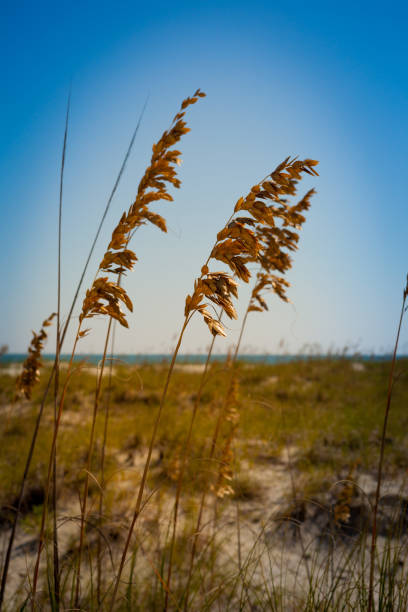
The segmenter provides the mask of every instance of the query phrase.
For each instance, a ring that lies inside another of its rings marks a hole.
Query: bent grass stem
[[[408,295],[408,275],[407,282],[403,292],[403,298],[400,316],[395,343],[389,376],[386,406],[384,416],[380,447],[380,452],[377,476],[377,482],[373,512],[373,522],[371,542],[370,555],[369,595],[368,604],[368,612],[372,612],[374,604],[374,582],[375,560],[377,533],[377,524],[378,506],[380,497],[385,446],[386,434],[391,404],[396,358],[400,334],[405,308],[406,299]]]

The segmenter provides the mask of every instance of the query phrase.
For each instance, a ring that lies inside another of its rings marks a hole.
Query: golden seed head
[[[185,99],[181,105],[181,110],[174,118],[170,129],[164,132],[158,142],[153,145],[151,161],[139,183],[137,194],[127,213],[123,214],[117,226],[113,231],[111,240],[99,267],[99,272],[113,274],[119,276],[132,269],[137,258],[134,252],[127,248],[134,231],[139,227],[148,222],[158,227],[162,232],[167,232],[166,222],[163,217],[149,209],[150,204],[160,200],[173,201],[172,197],[167,190],[169,184],[178,189],[181,183],[177,176],[176,169],[180,164],[180,158],[181,152],[172,148],[189,129],[184,121],[185,109],[205,94],[198,89],[193,96]],[[98,277],[86,294],[83,304],[80,320],[98,315],[107,315],[113,317],[123,326],[128,327],[126,317],[120,307],[120,302],[124,303],[128,309],[132,311],[132,304],[124,289],[120,285],[120,281],[109,282],[107,277]]]
[[[42,364],[41,359],[41,355],[47,335],[44,328],[50,326],[53,318],[57,315],[54,311],[42,324],[42,327],[39,333],[32,332],[33,336],[28,351],[28,355],[23,364],[23,369],[21,374],[17,377],[15,385],[15,400],[23,394],[27,399],[31,399],[33,387],[39,379],[39,374]]]
[[[209,257],[227,265],[235,276],[247,283],[251,276],[248,264],[253,262],[259,264],[263,274],[262,281],[258,280],[251,298],[249,311],[260,311],[267,310],[267,304],[260,294],[262,290],[273,290],[283,301],[289,301],[286,295],[286,289],[289,285],[282,276],[277,276],[275,272],[283,274],[291,267],[292,261],[287,251],[296,251],[299,238],[298,232],[306,218],[302,213],[309,209],[311,196],[315,193],[312,188],[294,207],[288,204],[288,197],[296,195],[297,185],[303,174],[318,175],[314,167],[319,162],[309,159],[299,160],[288,157],[263,181],[253,186],[246,197],[240,197],[235,205],[234,214],[240,211],[245,211],[251,216],[237,216],[231,219],[217,235],[217,239]],[[226,335],[223,326],[210,315],[203,300],[206,299],[220,306],[230,318],[236,318],[236,312],[232,302],[232,297],[238,298],[237,285],[230,274],[210,273],[207,263],[201,270],[201,277],[195,281],[193,296],[186,297],[185,310],[186,317],[195,311],[200,312],[213,335]]]

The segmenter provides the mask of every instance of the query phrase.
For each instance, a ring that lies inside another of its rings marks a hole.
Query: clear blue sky
[[[0,328],[0,343],[8,343],[12,352],[25,351],[31,333],[56,306],[56,270],[58,178],[67,92],[72,81],[72,111],[68,142],[63,219],[63,312],[67,311],[91,241],[146,95],[149,103],[127,170],[111,209],[85,284],[89,286],[116,220],[130,204],[154,142],[167,127],[182,98],[200,87],[209,95],[189,111],[188,121],[192,130],[183,141],[182,189],[175,193],[175,202],[156,207],[168,220],[169,233],[164,235],[154,228],[142,228],[132,242],[139,261],[125,283],[136,308],[128,330],[118,330],[117,349],[123,352],[168,352],[181,323],[184,301],[217,233],[230,214],[234,202],[288,154],[320,159],[320,177],[305,183],[318,189],[289,277],[293,304],[288,306],[271,297],[269,314],[253,314],[244,342],[247,350],[275,352],[281,338],[289,351],[297,351],[306,343],[320,343],[323,349],[359,343],[361,350],[382,352],[392,347],[407,265],[407,133],[408,55],[406,29],[408,11],[406,3],[346,2],[293,2],[289,3],[224,1],[188,2],[2,2],[0,9],[1,114],[0,119],[0,220],[3,257]],[[198,319],[185,337],[184,352],[203,350],[209,340],[206,328]],[[101,352],[103,321],[81,345],[81,351]],[[232,323],[227,341],[218,341],[218,350],[223,353],[236,336],[239,323]],[[408,352],[408,332],[403,330],[400,348]],[[245,308],[249,290],[241,290],[240,310]]]

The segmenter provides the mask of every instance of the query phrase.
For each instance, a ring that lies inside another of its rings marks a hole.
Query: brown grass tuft
[[[47,319],[43,321],[41,329],[39,333],[31,332],[34,334],[28,349],[28,355],[23,364],[23,372],[16,378],[15,397],[17,399],[22,395],[24,395],[26,399],[31,399],[33,386],[39,381],[39,371],[42,365],[41,355],[47,335],[45,328],[51,325],[52,320],[56,315],[55,311]]]

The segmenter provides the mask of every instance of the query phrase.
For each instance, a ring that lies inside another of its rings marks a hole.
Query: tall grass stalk
[[[403,297],[401,310],[392,360],[391,365],[388,383],[387,398],[382,430],[377,476],[377,481],[373,511],[373,522],[371,538],[370,559],[369,591],[368,606],[368,612],[372,612],[374,608],[374,583],[375,561],[377,534],[377,524],[378,506],[380,498],[385,445],[386,434],[391,404],[395,366],[401,328],[404,314],[406,309],[405,305],[408,294],[408,274],[406,285],[403,291]]]
[[[186,467],[189,456],[191,444],[192,434],[196,416],[201,402],[201,397],[207,378],[207,374],[216,336],[213,336],[208,352],[203,372],[200,381],[192,412],[186,439],[184,445],[180,468],[177,481],[175,503],[173,513],[172,533],[170,547],[167,577],[167,588],[165,602],[165,608],[167,610],[169,594],[171,587],[171,583],[173,559],[177,529],[178,513],[182,487]],[[218,320],[222,319],[220,314]]]
[[[40,427],[47,397],[51,387],[56,367],[55,361],[53,367],[45,388],[35,423],[18,494],[4,563],[2,573],[0,593],[0,611],[3,604],[11,555],[25,491],[28,475],[30,469]],[[59,354],[60,354],[78,297],[92,256],[104,222],[114,196],[117,190],[135,141],[147,103],[147,99],[140,115],[117,176],[100,221],[77,286],[63,330],[60,336],[59,347]]]
[[[87,454],[87,462],[86,467],[84,489],[81,507],[80,537],[78,554],[76,582],[74,606],[78,609],[79,605],[81,567],[82,555],[85,531],[85,523],[87,511],[87,504],[89,485],[89,475],[91,471],[91,466],[95,442],[95,428],[103,377],[104,373],[104,369],[112,324],[112,316],[109,320],[102,359],[96,388],[92,418],[90,437]]]
[[[218,412],[216,423],[210,445],[210,450],[208,458],[209,463],[213,462],[218,438],[228,401],[228,398],[232,391],[234,383],[236,361],[239,351],[249,311],[249,304],[243,319],[237,344],[235,346],[231,361],[231,372],[228,383],[227,392]],[[188,611],[189,598],[191,583],[197,548],[198,540],[201,528],[205,504],[208,492],[208,487],[204,485],[200,500],[198,515],[193,537],[185,594],[184,610]]]
[[[57,415],[57,407],[59,387],[60,355],[61,337],[60,339],[61,299],[61,249],[62,227],[62,214],[63,188],[66,152],[68,129],[70,106],[71,90],[68,97],[65,126],[60,175],[59,201],[58,220],[58,246],[57,269],[57,315],[56,338],[56,349],[54,369],[55,373],[54,378],[54,426],[55,426]],[[56,609],[59,610],[60,598],[59,554],[58,545],[57,516],[57,452],[54,456],[53,475],[52,500],[53,524],[53,559],[54,581],[54,592]]]
[[[65,397],[72,371],[73,361],[78,341],[80,337],[78,330],[75,340],[68,366],[66,378],[60,400],[56,417],[48,465],[48,470],[45,489],[43,507],[38,543],[37,556],[34,570],[32,590],[32,610],[35,610],[35,600],[38,580],[41,555],[44,546],[46,522],[47,521],[49,496],[55,455],[57,438],[60,424]],[[80,330],[80,323],[77,329]]]
[[[147,106],[148,98],[146,100],[139,116],[136,126],[134,130],[123,160],[110,195],[108,199],[89,252],[72,301],[64,329],[61,340],[61,348],[65,337],[82,285],[92,256],[101,231],[115,194],[119,185],[127,164],[129,158]]]
[[[186,328],[195,312],[200,312],[213,335],[226,335],[221,324],[212,317],[202,302],[203,297],[211,297],[212,301],[222,306],[232,319],[237,317],[231,301],[231,294],[237,296],[236,289],[236,284],[226,273],[209,273],[208,264],[212,258],[216,258],[214,254],[215,250],[221,246],[234,216],[235,211],[227,221],[223,230],[218,234],[216,242],[201,270],[201,276],[195,281],[193,295],[186,298],[185,317],[170,364],[161,397],[159,408],[156,416],[150,441],[134,511],[128,532],[113,590],[110,606],[111,612],[114,608],[121,578],[134,529],[141,510],[144,491],[154,446],[166,399],[170,381],[173,373],[174,367]]]
[[[104,496],[106,487],[105,470],[105,462],[108,434],[108,429],[110,413],[110,406],[112,390],[113,363],[115,343],[116,321],[113,321],[112,327],[109,372],[109,376],[106,401],[105,402],[103,436],[101,448],[100,479],[99,502],[99,511],[98,513],[100,522],[104,514]],[[97,604],[99,607],[101,604],[102,574],[102,539],[100,531],[98,529],[97,548],[97,584],[96,588]]]
[[[99,266],[97,274],[91,287],[87,292],[80,317],[80,324],[86,319],[99,315],[108,315],[110,320],[106,336],[100,376],[97,386],[95,398],[88,454],[88,467],[86,475],[83,501],[81,507],[81,530],[78,560],[78,567],[75,592],[75,607],[79,604],[80,575],[90,468],[94,445],[95,427],[103,373],[106,357],[112,320],[117,320],[125,327],[129,327],[126,318],[120,307],[122,301],[131,312],[133,308],[132,303],[126,292],[121,286],[122,273],[132,269],[137,258],[134,252],[127,248],[136,229],[148,221],[157,226],[163,231],[167,231],[165,220],[159,215],[149,210],[150,204],[160,200],[172,201],[173,199],[166,189],[166,183],[179,187],[181,183],[177,177],[175,166],[180,163],[180,152],[172,148],[189,129],[184,120],[185,110],[188,106],[196,103],[199,98],[205,96],[198,88],[193,97],[183,100],[180,110],[173,119],[170,129],[164,132],[158,142],[153,145],[151,160],[140,181],[135,199],[127,213],[123,214],[112,234],[112,238]],[[117,275],[117,281],[110,282],[107,276],[101,276],[105,273]]]
[[[44,538],[46,522],[48,511],[48,504],[50,484],[50,467],[54,460],[56,445],[66,392],[72,371],[73,361],[79,339],[85,336],[88,330],[81,330],[84,319],[93,317],[96,314],[107,314],[119,319],[123,325],[127,327],[127,323],[119,305],[119,301],[123,301],[131,308],[131,303],[125,292],[119,287],[113,283],[109,283],[106,278],[97,278],[99,273],[106,268],[106,258],[109,253],[105,253],[104,258],[98,268],[97,274],[90,290],[87,291],[86,296],[84,300],[73,347],[67,371],[67,377],[60,400],[53,436],[50,454],[49,465],[41,523],[38,549],[33,581],[32,604],[34,610],[36,592],[41,554],[44,544]],[[108,301],[108,306],[102,306],[101,299]],[[130,262],[135,260],[135,255],[131,254]],[[120,227],[124,217],[123,215],[118,227]]]
[[[232,296],[238,297],[237,284],[229,274],[221,272],[209,273],[208,264],[212,258],[226,263],[241,280],[248,282],[250,274],[246,264],[257,259],[260,248],[260,244],[254,232],[249,228],[254,225],[256,220],[266,224],[273,222],[273,214],[261,200],[257,201],[257,194],[261,194],[264,199],[276,200],[278,193],[294,188],[293,177],[299,177],[301,172],[314,173],[313,166],[317,163],[312,160],[298,161],[287,158],[272,174],[267,176],[262,182],[254,186],[248,195],[239,199],[232,214],[221,231],[217,235],[217,240],[201,270],[201,276],[195,280],[193,293],[186,298],[185,317],[167,375],[152,433],[133,515],[127,536],[112,594],[110,610],[114,608],[121,577],[136,522],[140,514],[145,486],[153,449],[175,363],[182,341],[185,330],[191,318],[196,312],[200,313],[213,336],[226,334],[219,320],[214,319],[207,309],[208,304],[202,301],[206,299],[220,306],[230,318],[236,319],[237,315],[232,302]],[[239,217],[233,220],[236,213],[242,210],[248,211],[255,218]],[[276,180],[275,184],[270,183],[269,176]],[[282,170],[287,170],[288,174],[284,174]]]
[[[164,388],[162,394],[159,409],[155,421],[142,476],[134,511],[129,529],[127,535],[118,570],[114,583],[112,596],[109,608],[111,612],[114,608],[118,590],[123,571],[136,522],[140,514],[142,503],[144,490],[151,460],[152,453],[157,434],[166,397],[174,366],[182,341],[185,330],[191,317],[186,316],[172,358],[167,375]]]
[[[290,170],[290,162],[288,157],[271,175],[275,182],[275,195],[273,200],[279,203],[279,207],[269,207],[272,218],[268,218],[266,226],[261,223],[255,229],[255,235],[262,246],[260,253],[255,257],[260,269],[246,310],[243,319],[238,339],[230,364],[230,376],[227,388],[227,392],[219,410],[210,446],[209,463],[213,461],[222,424],[226,416],[230,400],[234,394],[237,359],[249,313],[253,311],[264,311],[269,309],[261,293],[267,289],[272,290],[278,297],[287,302],[286,289],[289,285],[284,278],[275,276],[275,272],[285,273],[291,266],[292,262],[285,250],[296,250],[299,237],[297,233],[292,231],[283,232],[276,227],[276,220],[282,219],[284,229],[288,226],[298,230],[306,220],[302,213],[310,208],[310,199],[314,192],[313,188],[294,207],[288,207],[286,199],[281,199],[281,195],[290,196],[296,195],[297,189],[297,182]],[[188,607],[189,593],[197,546],[207,494],[209,487],[204,485],[200,501],[197,522],[192,545],[185,597],[185,611]],[[295,173],[296,179],[302,178],[302,172],[318,175],[313,168],[318,162],[307,160],[303,162],[294,162],[299,164]],[[233,423],[227,444],[230,444],[237,425]],[[289,172],[289,181],[285,181],[281,173],[286,168]],[[215,517],[217,507],[215,503],[214,512]],[[239,507],[237,510],[239,518]]]
[[[105,366],[112,327],[116,322],[113,317],[109,317],[103,352],[95,393],[90,436],[87,455],[87,464],[85,472],[85,480],[83,497],[81,505],[81,515],[80,538],[78,554],[77,573],[75,592],[75,606],[79,607],[80,576],[81,574],[81,563],[84,541],[88,493],[89,487],[89,478],[91,470],[91,464],[94,451],[95,441],[95,430]],[[102,465],[101,469],[104,477],[104,458],[108,427],[109,403],[107,407],[105,412],[104,435],[102,447]],[[97,558],[97,589],[98,597],[100,597],[101,566]],[[99,516],[102,517],[103,493],[103,483],[101,479],[100,500],[100,511]],[[125,248],[127,248],[131,239],[138,228],[130,233]],[[109,386],[110,388],[112,377],[112,358],[110,362]],[[121,287],[122,273],[120,273],[118,279],[118,287]],[[98,550],[100,549],[101,540],[99,531]]]
[[[58,244],[57,267],[57,314],[56,337],[56,353],[53,371],[55,371],[54,392],[54,419],[56,419],[57,407],[57,399],[59,383],[59,364],[60,346],[61,342],[60,337],[60,318],[61,310],[60,306],[61,288],[61,243],[63,184],[70,109],[71,90],[68,95],[65,122],[60,173],[59,200],[58,215]],[[25,483],[28,473],[39,427],[35,427],[33,436],[29,452],[29,458],[25,468],[18,498],[13,522],[8,544],[2,575],[2,579],[0,595],[0,609],[2,608],[12,548],[18,519],[21,509]],[[59,574],[58,551],[58,542],[56,516],[56,462],[54,465],[53,488],[53,496],[54,524],[53,528],[54,550],[54,585],[57,610],[59,606]],[[47,394],[51,384],[51,378],[46,389]]]

